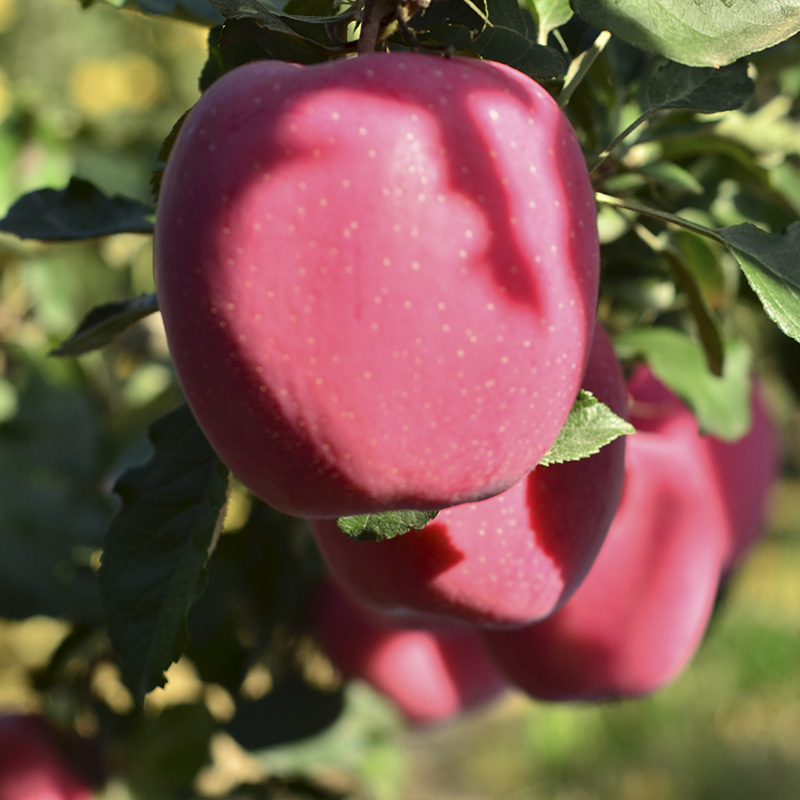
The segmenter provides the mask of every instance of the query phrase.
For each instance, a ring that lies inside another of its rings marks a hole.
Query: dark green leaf
[[[492,25],[510,29],[518,32],[524,35],[527,33],[526,16],[517,0],[489,0],[485,5],[489,20]],[[484,4],[478,3],[479,7]]]
[[[566,72],[567,64],[563,55],[555,49],[535,43],[519,32],[498,26],[489,27],[473,41],[468,30],[462,27],[443,27],[431,31],[432,38],[443,43],[451,45],[458,51],[472,52],[486,59],[506,64],[539,81],[548,81],[563,77]]]
[[[0,231],[13,234],[24,239],[37,239],[43,241],[69,241],[94,238],[121,233],[151,233],[153,228],[153,209],[138,201],[118,196],[106,195],[89,182],[73,177],[66,188],[59,190],[47,188],[35,191],[23,196],[13,205],[4,219],[0,220]]]
[[[647,361],[656,377],[683,399],[693,411],[702,431],[726,440],[736,440],[746,433],[750,424],[750,380],[751,352],[745,343],[737,340],[726,343],[723,374],[718,377],[709,371],[704,351],[696,341],[683,332],[665,327],[654,327],[626,332],[615,339],[615,348],[620,358],[629,359],[641,356]]]
[[[339,717],[343,709],[344,699],[342,691],[332,691],[313,686],[293,671],[287,671],[276,682],[272,689],[264,697],[252,702],[239,704],[236,714],[226,727],[226,731],[241,745],[250,751],[266,750],[286,743],[303,741],[331,727]]]
[[[251,19],[236,19],[226,23],[218,46],[233,51],[236,63],[226,63],[226,69],[244,62],[238,60],[243,53],[247,61],[252,60],[253,48],[257,48],[258,58],[267,58],[301,64],[313,64],[328,60],[331,54],[331,47],[313,38],[314,26],[295,22],[292,27],[276,15],[268,25]]]
[[[255,751],[255,756],[271,775],[292,775],[341,770],[356,775],[366,788],[368,792],[348,795],[369,797],[378,800],[398,800],[402,797],[407,764],[400,716],[381,695],[362,682],[355,681],[347,684],[344,690],[344,708],[334,723],[310,737]],[[296,714],[297,705],[289,712]]]
[[[748,3],[731,0],[578,0],[572,0],[573,8],[597,29],[609,31],[636,47],[654,52],[686,65],[716,67],[731,63],[746,55],[765,49],[788,39],[800,29],[800,0],[752,0]]]
[[[633,426],[618,416],[589,392],[585,390],[581,390],[565,423],[556,439],[539,463],[543,466],[579,460],[595,454],[604,446],[622,435],[626,435],[634,432]]]
[[[800,342],[800,222],[795,222],[782,234],[770,234],[749,223],[741,224],[716,231],[738,260],[751,286],[759,298],[766,312],[784,333]]]
[[[74,357],[104,347],[131,325],[143,318],[158,310],[156,294],[148,294],[134,299],[109,303],[95,308],[83,319],[75,333],[61,345],[52,351],[50,355]]]
[[[669,62],[658,69],[648,86],[648,97],[651,108],[660,110],[673,109],[681,109],[704,113],[712,113],[731,110],[741,107],[754,92],[754,82],[749,78],[747,65],[744,61],[719,69],[700,69],[673,62]]]
[[[566,74],[567,64],[563,55],[555,49],[535,43],[516,31],[506,28],[495,26],[484,31],[473,45],[473,49],[483,58],[504,63],[526,74],[535,80],[546,81],[562,78]]]
[[[258,0],[211,0],[227,20],[218,41],[213,44],[212,52],[230,50],[234,58],[223,58],[223,64],[208,65],[204,71],[203,85],[208,85],[216,73],[258,57],[252,50],[253,46],[257,46],[260,58],[270,58],[305,64],[311,64],[325,61],[339,51],[329,37],[329,28],[344,25],[354,17],[351,9],[344,13],[319,16],[292,14],[281,11],[269,3]]]
[[[337,523],[341,530],[352,539],[359,541],[380,541],[394,538],[411,530],[418,530],[422,528],[438,515],[438,511],[408,511],[402,510],[371,514],[364,514],[338,518]]]
[[[0,427],[0,616],[10,619],[21,619],[35,615],[47,615],[95,626],[102,621],[99,588],[91,564],[91,555],[99,549],[111,509],[101,483],[103,476],[103,447],[98,410],[82,390],[49,384],[31,365],[19,363],[11,352],[6,353],[18,388],[18,413]]]
[[[341,13],[324,15],[304,15],[288,13],[266,0],[209,0],[212,4],[227,19],[254,19],[260,26],[278,31],[289,31],[293,30],[284,23],[294,21],[320,26],[349,20],[353,18],[353,11],[348,11]]]
[[[489,12],[487,5],[487,0],[472,0],[468,3],[461,0],[440,0],[431,3],[424,13],[419,13],[411,17],[410,24],[415,30],[424,31],[441,28],[446,26],[463,27],[470,31],[472,36],[476,36],[488,26]],[[504,25],[514,28],[513,24],[508,24],[508,9],[512,7],[514,0],[497,0],[492,9],[492,24]],[[521,13],[518,4],[515,10],[517,14]]]
[[[187,407],[183,406],[153,424],[149,434],[155,452],[146,464],[126,471],[114,487],[123,502],[108,531],[99,575],[111,640],[118,655],[123,679],[139,704],[148,692],[164,683],[164,670],[181,655],[186,643],[187,613],[204,586],[206,560],[222,521],[229,484],[229,471],[217,458]]]
[[[146,13],[162,16],[170,16],[200,23],[213,24],[220,21],[220,16],[207,0],[124,0],[122,6],[132,6]]]

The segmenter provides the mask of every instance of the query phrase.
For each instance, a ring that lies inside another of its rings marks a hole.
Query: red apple
[[[481,647],[474,632],[467,628],[418,629],[401,626],[397,620],[368,609],[350,597],[334,581],[327,581],[320,586],[313,603],[313,624],[320,640],[332,661],[346,677],[363,679],[393,701],[410,722],[429,723],[446,720],[495,698],[506,688],[506,684]]]
[[[622,485],[625,444],[623,436],[587,459],[534,469],[527,477],[500,495],[479,502],[446,509],[422,529],[382,542],[355,542],[342,533],[334,520],[312,520],[312,531],[330,571],[362,601],[383,611],[431,614],[472,624],[491,626],[518,626],[547,616],[566,601],[586,575],[601,546],[617,506]],[[583,385],[620,415],[626,415],[627,397],[621,369],[605,331],[598,325]]]
[[[526,76],[506,66],[480,60],[405,53],[367,55],[309,66],[263,61],[239,67],[214,83],[187,117],[169,157],[161,187],[155,228],[154,259],[158,298],[177,374],[193,412],[218,454],[254,493],[283,512],[308,517],[329,517],[395,508],[437,509],[494,495],[516,483],[540,458],[560,430],[578,390],[591,339],[598,283],[598,250],[595,203],[583,155],[567,119],[546,91]]]
[[[598,700],[631,697],[649,693],[676,676],[690,659],[700,642],[713,609],[725,544],[725,519],[718,504],[706,502],[709,477],[706,464],[696,458],[696,450],[682,437],[669,432],[638,432],[628,438],[622,499],[596,563],[571,599],[554,616],[514,631],[486,631],[480,634],[485,646],[509,681],[541,700]]]
[[[754,381],[751,397],[752,420],[748,432],[738,440],[727,441],[699,432],[695,419],[686,405],[657,380],[647,366],[642,365],[635,370],[629,381],[629,388],[636,401],[632,412],[634,425],[641,430],[670,430],[697,446],[696,457],[706,462],[711,482],[706,502],[716,502],[721,505],[727,524],[727,545],[723,560],[723,571],[728,574],[735,569],[764,530],[771,491],[778,479],[780,468],[780,451],[777,431],[764,402],[763,392],[758,381]]]
[[[90,800],[92,792],[88,783],[71,765],[58,748],[44,720],[38,716],[16,715],[0,716],[0,800]]]

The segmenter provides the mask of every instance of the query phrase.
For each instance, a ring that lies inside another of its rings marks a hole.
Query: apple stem
[[[382,38],[382,31],[386,23],[397,15],[397,3],[393,0],[365,0],[357,49],[359,55],[375,51]]]

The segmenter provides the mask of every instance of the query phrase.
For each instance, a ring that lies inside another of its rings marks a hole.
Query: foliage
[[[181,400],[160,330],[150,268],[151,178],[169,155],[170,131],[198,94],[225,72],[254,59],[275,58],[309,65],[356,51],[362,5],[321,0],[137,0],[133,2],[0,0],[0,152],[10,167],[0,179],[0,338],[0,615],[17,627],[39,617],[47,644],[24,670],[26,707],[42,707],[63,726],[98,736],[107,759],[119,768],[107,784],[108,797],[175,798],[202,792],[219,797],[400,797],[404,759],[399,719],[381,698],[356,684],[344,688],[307,632],[304,602],[321,569],[304,524],[265,507],[230,480]],[[752,365],[766,375],[784,421],[793,419],[800,382],[795,366],[800,335],[800,235],[799,8],[796,3],[638,2],[528,0],[441,0],[383,27],[374,45],[397,50],[418,47],[480,56],[509,64],[539,80],[559,99],[580,137],[597,193],[604,262],[599,312],[626,364],[642,360],[691,406],[703,429],[733,440],[745,431]],[[589,734],[555,711],[536,710],[524,725],[541,761],[525,778],[553,782],[576,752],[585,754],[607,735],[623,751],[625,710],[588,713]],[[740,629],[727,622],[695,681],[710,686],[710,663],[724,668],[726,651],[746,654],[724,673],[733,691],[770,671],[752,652],[766,642],[784,664],[797,649],[784,628],[762,630],[748,616]],[[547,462],[584,457],[627,430],[619,419],[584,393]],[[394,536],[425,522],[394,518],[350,521],[350,535],[363,538]],[[677,712],[656,700],[641,713],[678,729]],[[678,709],[691,706],[686,683],[675,696]],[[799,466],[790,442],[786,448],[787,471]],[[49,55],[27,67],[30,49]],[[770,672],[766,685],[786,687]]]

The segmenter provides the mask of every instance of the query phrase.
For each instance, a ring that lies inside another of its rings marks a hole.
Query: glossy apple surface
[[[515,631],[482,631],[483,643],[509,681],[537,699],[557,701],[594,701],[633,697],[649,693],[674,678],[685,667],[701,641],[714,606],[724,545],[724,521],[719,506],[705,500],[708,477],[683,438],[657,432],[640,432],[628,437],[624,485],[620,506],[595,564],[572,598],[550,618]]]
[[[629,389],[635,401],[632,411],[632,421],[639,430],[669,431],[697,447],[694,457],[704,462],[711,482],[706,501],[719,503],[727,523],[727,543],[722,564],[723,572],[730,573],[738,566],[765,529],[770,497],[779,476],[781,460],[778,432],[765,403],[763,390],[758,380],[754,381],[751,397],[751,425],[747,433],[738,440],[727,441],[699,432],[696,421],[687,406],[658,380],[646,366],[639,366],[629,378]]]
[[[0,716],[0,800],[91,800],[93,795],[89,785],[72,767],[57,747],[44,721],[40,717],[21,715]]]
[[[617,506],[622,485],[625,447],[624,437],[619,438],[588,459],[538,468],[506,492],[481,502],[446,509],[422,529],[382,542],[355,542],[342,533],[334,520],[312,520],[312,531],[330,571],[362,601],[384,611],[434,615],[471,624],[494,626],[517,626],[549,615],[566,600],[586,575],[601,546]],[[598,325],[583,385],[622,417],[626,414],[627,399],[623,375],[606,332]]]
[[[313,624],[322,644],[333,662],[346,677],[363,679],[392,700],[409,721],[420,724],[444,721],[495,698],[506,688],[506,684],[481,647],[475,634],[467,628],[430,630],[405,627],[396,620],[363,607],[332,581],[327,581],[319,589],[313,601]]]
[[[215,82],[188,115],[167,162],[158,202],[154,247],[157,294],[176,371],[191,408],[219,455],[253,492],[278,510],[304,517],[329,517],[395,508],[441,508],[494,495],[513,485],[537,462],[558,433],[579,388],[593,329],[598,279],[596,209],[584,159],[569,122],[546,91],[522,73],[492,62],[417,54],[373,54],[308,66],[262,61],[240,67]]]

